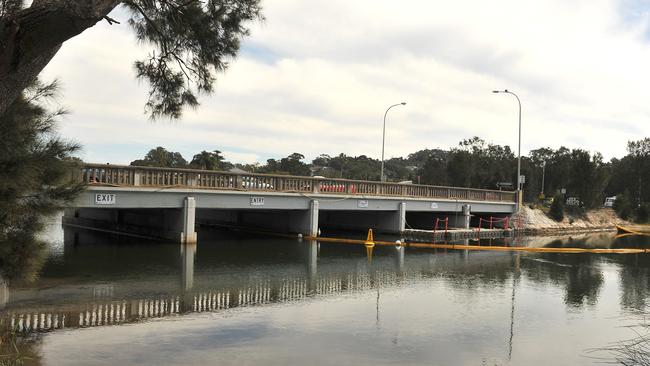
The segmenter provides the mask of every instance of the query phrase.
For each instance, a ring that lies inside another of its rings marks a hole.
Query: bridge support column
[[[309,227],[309,235],[313,237],[318,236],[319,209],[319,202],[316,200],[310,200],[310,206],[308,216],[309,224],[308,229]]]
[[[398,228],[400,233],[404,232],[406,224],[406,202],[400,202],[398,211],[399,219]]]
[[[182,222],[181,243],[186,244],[195,244],[197,241],[197,234],[195,230],[196,206],[196,202],[194,197],[185,197],[184,202]]]
[[[471,205],[467,204],[462,205],[461,212],[456,212],[451,216],[449,218],[449,227],[465,229],[470,229],[471,209]]]
[[[467,204],[462,206],[463,220],[463,228],[465,229],[469,229],[470,227],[471,213],[471,205]]]
[[[289,231],[291,232],[300,233],[306,236],[316,237],[318,234],[319,210],[319,201],[315,200],[310,200],[309,207],[306,211],[304,210],[294,211],[295,213],[293,217],[289,217]]]
[[[405,229],[406,221],[406,202],[400,202],[398,206],[396,211],[380,212],[377,217],[377,223],[375,229],[381,232],[396,234],[402,233]]]

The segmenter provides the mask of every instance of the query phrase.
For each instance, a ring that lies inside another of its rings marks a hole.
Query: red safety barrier
[[[329,192],[346,193],[346,192],[346,188],[349,192],[350,193],[355,194],[357,191],[356,185],[350,185],[348,189],[346,186],[342,184],[321,184],[320,187],[320,192]]]
[[[485,221],[488,225],[489,230],[490,229],[494,229],[496,224],[501,223],[503,223],[503,227],[504,231],[509,229],[510,221],[510,217],[507,216],[503,218],[495,218],[491,216],[487,219],[481,218],[479,218],[479,224],[477,230],[477,238],[480,238],[480,232]]]
[[[435,244],[435,234],[437,230],[439,223],[444,222],[444,227],[445,237],[446,237],[448,230],[448,226],[449,218],[447,217],[443,220],[439,219],[441,218],[436,218],[436,219],[433,230],[433,240]]]

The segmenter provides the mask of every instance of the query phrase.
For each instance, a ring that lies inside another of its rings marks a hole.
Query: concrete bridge
[[[65,213],[63,221],[66,225],[161,238],[186,243],[196,242],[196,225],[226,225],[316,236],[319,228],[330,229],[366,230],[370,227],[379,232],[399,234],[407,227],[418,229],[431,229],[436,217],[448,217],[450,227],[469,228],[472,215],[506,215],[514,213],[516,205],[515,192],[326,178],[162,168],[86,164],[74,174],[76,179],[88,184],[88,188]]]

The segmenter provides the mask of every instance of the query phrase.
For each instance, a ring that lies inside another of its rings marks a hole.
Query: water
[[[231,365],[385,365],[590,365],[612,354],[596,350],[645,333],[645,313],[648,306],[650,257],[642,255],[541,254],[528,253],[407,250],[402,257],[394,247],[376,247],[370,263],[363,247],[318,243],[229,232],[200,232],[199,245],[186,247],[104,235],[81,230],[62,230],[54,223],[43,236],[49,240],[36,276],[28,272],[0,287],[0,326],[19,328],[17,343],[28,364],[59,365],[181,365],[208,364]],[[525,238],[524,243],[537,246],[644,247],[644,238],[615,239],[612,233],[558,238]]]

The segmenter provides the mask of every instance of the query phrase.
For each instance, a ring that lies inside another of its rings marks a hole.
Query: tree
[[[293,153],[288,156],[279,160],[273,159],[268,159],[266,166],[260,168],[260,171],[266,173],[282,174],[304,176],[310,175],[311,171],[309,166],[301,161],[304,159],[304,155],[297,153]]]
[[[418,175],[421,175],[422,183],[432,185],[447,185],[448,180],[447,173],[447,154],[437,154],[435,155],[431,155],[428,159],[418,171]]]
[[[225,158],[221,155],[221,151],[217,150],[212,151],[214,152],[203,151],[200,153],[195,155],[190,163],[190,167],[193,168],[207,170],[223,170],[231,168],[233,165],[225,161]]]
[[[47,108],[57,94],[57,83],[43,84],[35,80],[9,107],[4,115],[0,116],[0,248],[0,271],[6,275],[9,268],[18,268],[26,264],[17,259],[11,263],[24,263],[12,266],[9,259],[22,258],[30,252],[35,252],[43,245],[34,237],[43,228],[43,218],[60,210],[83,189],[83,185],[75,181],[72,173],[78,169],[77,163],[70,157],[80,147],[76,144],[62,140],[54,132],[56,122],[61,115],[65,114],[65,109],[49,110]]]
[[[145,156],[144,159],[136,160],[130,163],[131,166],[149,166],[156,167],[179,168],[187,167],[187,162],[179,152],[171,152],[162,147],[158,147],[150,150]]]
[[[249,33],[245,23],[262,17],[259,0],[35,0],[28,2],[21,0],[0,0],[0,115],[4,114],[21,93],[39,74],[57,53],[63,43],[104,20],[112,24],[121,24],[117,20],[110,18],[108,14],[120,4],[128,13],[127,22],[134,32],[138,42],[152,46],[153,50],[146,59],[135,61],[136,76],[150,85],[148,100],[145,105],[145,111],[153,118],[164,117],[179,118],[185,106],[198,106],[197,93],[212,93],[216,72],[223,72],[228,66],[228,59],[235,58],[240,46],[240,40]]]

